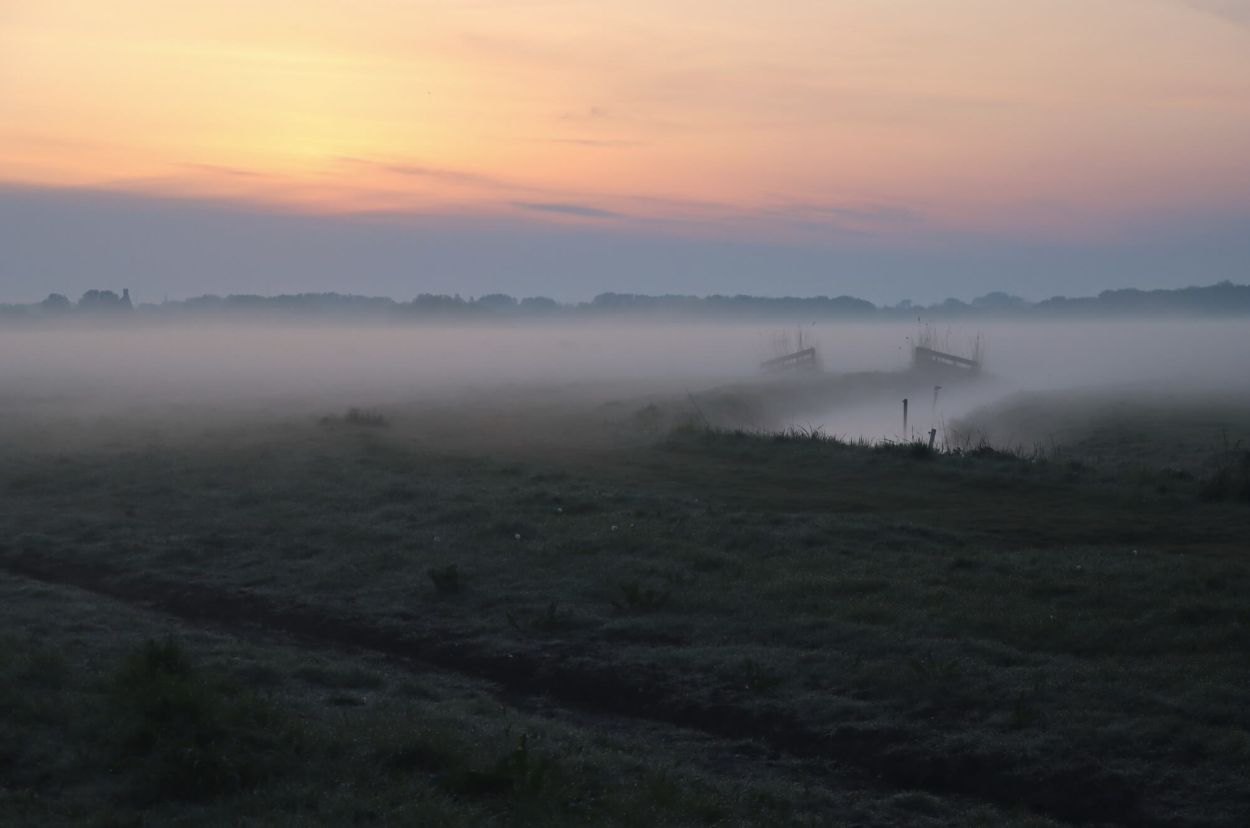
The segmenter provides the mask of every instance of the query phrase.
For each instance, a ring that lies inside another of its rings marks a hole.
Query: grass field
[[[8,407],[0,441],[0,821],[7,824],[656,825],[1020,824],[1250,825],[1250,406],[1244,401],[1019,397],[971,416],[958,427],[1016,451],[995,450],[969,437],[958,451],[846,443],[809,433],[761,434],[683,424],[662,401],[551,392],[542,396],[335,410],[211,416],[187,410],[56,421]]]

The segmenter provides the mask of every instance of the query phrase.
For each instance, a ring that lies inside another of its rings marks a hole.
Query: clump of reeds
[[[1222,501],[1229,500],[1250,503],[1250,450],[1236,452],[1230,452],[1221,460],[1213,472],[1203,481],[1199,490],[1199,497],[1206,501]]]
[[[984,367],[985,343],[983,336],[979,331],[966,343],[966,347],[961,347],[959,343],[952,344],[952,330],[949,326],[941,333],[933,322],[919,323],[919,328],[912,344],[913,346],[969,359],[980,367]]]
[[[322,425],[334,425],[341,424],[360,427],[373,428],[383,428],[389,425],[387,418],[380,412],[375,410],[351,406],[341,418],[329,417],[323,417],[320,421]]]
[[[353,407],[349,408],[344,418],[344,422],[351,425],[370,427],[384,427],[388,425],[387,419],[379,411]]]

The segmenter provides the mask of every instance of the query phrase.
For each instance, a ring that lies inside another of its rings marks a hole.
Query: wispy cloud
[[[1250,0],[1182,0],[1185,5],[1200,11],[1215,15],[1238,24],[1250,26]]]
[[[623,148],[645,146],[645,142],[630,140],[563,138],[545,139],[547,143],[563,144],[599,148]]]
[[[916,223],[922,220],[922,215],[912,208],[898,205],[880,204],[817,204],[795,203],[784,205],[778,209],[778,213],[802,216],[823,216],[832,219],[867,225],[907,225]]]
[[[606,108],[596,105],[580,110],[563,112],[557,116],[558,120],[574,122],[598,122],[606,120],[612,117]]]
[[[350,157],[339,159],[346,163],[361,165],[394,174],[469,186],[497,189],[515,189],[515,185],[493,176],[462,170],[407,163],[389,162]]]
[[[622,214],[599,208],[573,203],[557,202],[512,202],[512,206],[524,210],[538,212],[559,214],[598,219],[623,218]]]
[[[251,178],[256,178],[265,177],[264,173],[242,168],[213,164],[188,162],[180,165],[187,169],[203,172],[234,177]]]

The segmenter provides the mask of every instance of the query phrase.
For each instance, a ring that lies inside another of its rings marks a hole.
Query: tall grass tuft
[[[1199,498],[1209,502],[1228,501],[1238,501],[1250,504],[1250,449],[1234,453],[1230,453],[1201,484],[1199,490]]]
[[[453,563],[440,568],[430,568],[427,573],[439,595],[448,596],[460,593],[464,587],[464,582],[457,564]]]
[[[375,410],[353,407],[348,409],[344,417],[344,422],[349,425],[374,428],[386,427],[389,423],[385,416]]]
[[[146,801],[199,800],[226,793],[248,790],[277,771],[273,760],[276,745],[286,733],[277,710],[233,685],[195,667],[182,647],[171,638],[161,642],[150,640],[128,656],[114,676],[109,701],[110,715],[120,756],[128,764],[138,764],[140,787],[137,796]]]

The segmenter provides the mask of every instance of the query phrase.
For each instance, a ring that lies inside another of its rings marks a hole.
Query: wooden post
[[[907,398],[902,399],[903,407],[903,435],[905,442],[908,438],[908,407],[909,403]]]
[[[711,430],[711,424],[696,401],[692,393],[688,391],[688,397],[703,424],[704,430]]]
[[[928,446],[931,452],[933,450],[936,434],[936,428],[931,428],[929,435],[929,441]]]

